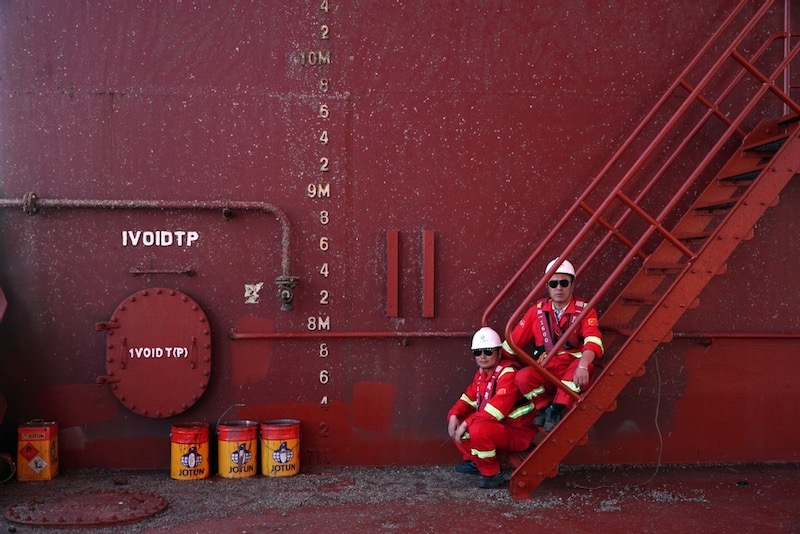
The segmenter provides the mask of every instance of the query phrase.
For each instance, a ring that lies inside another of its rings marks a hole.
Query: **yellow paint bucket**
[[[219,423],[217,431],[218,435],[218,469],[220,477],[231,478],[245,478],[254,476],[257,471],[257,439],[258,423],[254,421],[242,420]]]
[[[262,475],[270,477],[282,477],[296,475],[300,470],[300,421],[292,419],[281,419],[262,422],[260,428],[262,467]]]
[[[54,422],[48,422],[38,419],[22,425],[18,428],[17,477],[18,481],[26,481],[49,480],[55,477],[59,472],[58,451],[58,424]]]
[[[171,428],[171,465],[170,472],[171,478],[179,480],[193,480],[207,478],[209,474],[209,425],[204,422],[175,423]]]

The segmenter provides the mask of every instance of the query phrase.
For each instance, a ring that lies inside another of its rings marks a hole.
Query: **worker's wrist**
[[[588,370],[588,367],[586,366],[580,366],[579,364],[578,368],[581,369]]]

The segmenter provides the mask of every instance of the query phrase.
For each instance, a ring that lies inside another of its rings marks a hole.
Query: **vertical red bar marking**
[[[387,272],[386,305],[386,313],[387,317],[398,317],[399,311],[399,231],[395,230],[391,230],[387,232]]]
[[[423,308],[422,313],[423,317],[428,318],[434,317],[435,267],[435,233],[431,230],[423,230]]]

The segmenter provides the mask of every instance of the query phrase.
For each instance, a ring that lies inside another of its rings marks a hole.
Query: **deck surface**
[[[477,477],[454,473],[451,467],[331,468],[284,478],[261,477],[234,479],[214,477],[198,481],[172,480],[166,472],[77,470],[63,472],[53,480],[41,482],[9,482],[0,485],[0,503],[5,531],[21,533],[59,532],[172,533],[234,532],[371,532],[471,532],[489,517],[494,528],[509,532],[530,532],[537,528],[567,525],[572,533],[623,532],[652,533],[673,532],[800,532],[800,466],[737,466],[578,468],[564,469],[558,477],[546,480],[529,500],[513,501],[506,486],[496,490],[477,489]],[[145,519],[100,528],[45,527],[7,520],[6,511],[23,503],[58,503],[68,501],[71,493],[88,491],[156,494],[168,500],[167,508]]]

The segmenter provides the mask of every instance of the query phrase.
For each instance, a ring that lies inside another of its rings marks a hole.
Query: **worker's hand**
[[[575,371],[573,379],[573,383],[579,387],[583,390],[588,386],[589,380],[589,370],[584,368],[578,367]]]
[[[467,431],[467,424],[466,422],[462,422],[457,428],[455,432],[454,440],[460,444],[463,436]]]
[[[458,418],[454,415],[450,417],[448,423],[448,433],[451,439],[456,439],[456,432],[458,428],[459,424]]]

